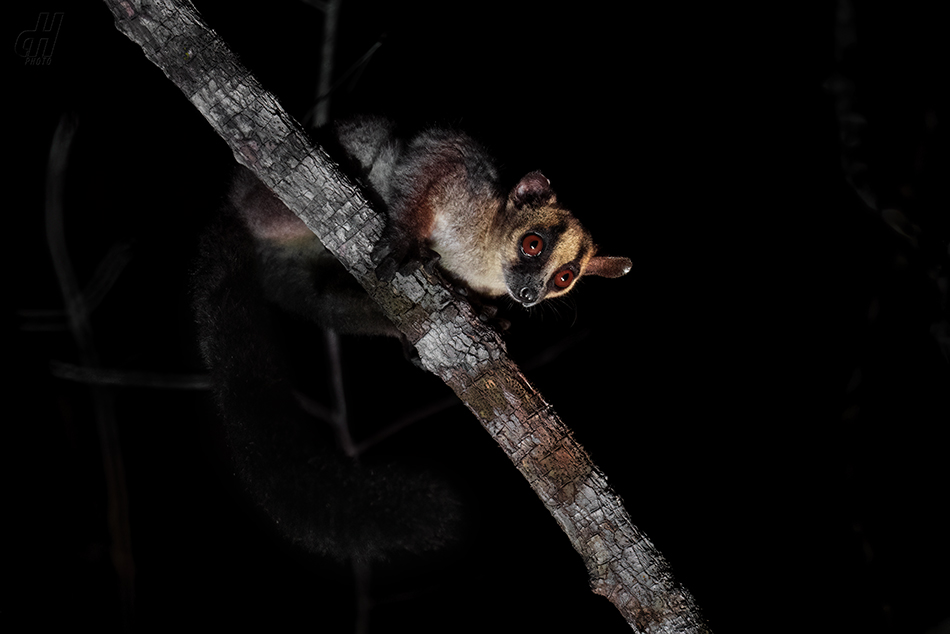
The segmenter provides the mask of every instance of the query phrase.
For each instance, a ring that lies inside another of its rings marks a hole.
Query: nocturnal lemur
[[[439,548],[452,534],[457,505],[447,488],[437,482],[390,467],[362,468],[336,450],[331,436],[300,414],[284,370],[279,340],[271,321],[273,305],[338,332],[401,336],[364,291],[306,227],[249,170],[239,168],[222,212],[203,237],[194,280],[194,299],[202,354],[211,371],[216,395],[238,470],[255,501],[265,508],[288,538],[314,552],[345,558],[377,559],[399,549],[415,552]],[[568,292],[582,275],[621,276],[631,269],[630,259],[600,256],[588,232],[559,202],[546,176],[532,171],[507,190],[501,187],[498,171],[484,149],[464,133],[433,127],[407,139],[399,139],[391,122],[377,118],[362,118],[334,125],[326,141],[339,151],[337,158],[365,188],[378,211],[386,214],[387,226],[373,253],[377,276],[384,281],[421,263],[436,264],[455,289],[475,301],[506,297],[526,308]]]
[[[408,270],[422,262],[436,261],[446,278],[471,299],[483,301],[506,296],[526,308],[568,292],[582,275],[617,277],[630,271],[630,259],[597,255],[593,239],[571,212],[560,205],[548,179],[539,172],[530,172],[508,191],[502,189],[497,169],[485,150],[466,134],[445,128],[430,128],[404,141],[397,137],[392,122],[378,118],[362,118],[336,124],[331,141],[341,146],[343,162],[349,163],[387,217],[387,229],[372,253],[380,280],[389,280],[397,270]],[[271,299],[334,329],[350,333],[399,334],[324,248],[308,228],[247,170],[239,172],[228,200],[255,236],[262,259],[268,264],[263,272]]]

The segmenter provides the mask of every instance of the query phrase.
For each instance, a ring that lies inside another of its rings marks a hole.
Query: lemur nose
[[[519,292],[519,296],[523,302],[528,303],[532,303],[536,301],[538,295],[536,291],[528,287],[523,287]]]

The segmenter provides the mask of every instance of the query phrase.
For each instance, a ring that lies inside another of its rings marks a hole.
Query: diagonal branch
[[[635,527],[617,495],[566,426],[508,357],[500,336],[479,322],[467,304],[458,303],[423,270],[382,284],[376,279],[369,255],[383,228],[383,219],[372,210],[362,193],[341,173],[321,148],[312,146],[306,134],[215,35],[188,2],[169,0],[105,0],[115,15],[118,29],[141,46],[147,56],[183,91],[230,147],[238,161],[253,170],[319,237],[414,344],[425,367],[442,378],[489,431],[542,500],[585,561],[594,591],[612,601],[635,630],[642,632],[708,632],[689,592],[674,581],[666,560]]]

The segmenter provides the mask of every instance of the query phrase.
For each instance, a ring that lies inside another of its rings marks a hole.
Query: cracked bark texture
[[[567,535],[587,566],[593,591],[610,599],[635,631],[646,633],[709,632],[690,593],[673,579],[668,563],[650,541],[634,526],[622,502],[572,434],[509,358],[499,335],[479,322],[468,305],[457,301],[424,270],[380,284],[369,256],[384,224],[360,192],[318,146],[314,148],[300,126],[239,62],[187,1],[105,0],[115,16],[117,28],[144,49],[145,55],[179,87],[229,145],[238,161],[254,171],[307,225],[356,278],[416,347],[423,365],[448,384],[505,451]]]

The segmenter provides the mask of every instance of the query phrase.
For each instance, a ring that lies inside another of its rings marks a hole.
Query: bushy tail
[[[272,517],[279,531],[306,550],[340,559],[374,560],[399,551],[419,552],[437,549],[446,543],[457,520],[457,505],[447,488],[424,474],[412,474],[393,466],[366,468],[355,463],[336,448],[335,436],[327,426],[305,415],[296,404],[287,368],[282,361],[281,346],[274,333],[272,310],[263,299],[257,260],[251,236],[232,213],[223,215],[204,235],[193,280],[194,304],[202,355],[211,372],[216,397],[238,473],[252,499]]]

